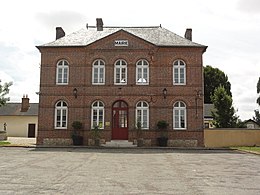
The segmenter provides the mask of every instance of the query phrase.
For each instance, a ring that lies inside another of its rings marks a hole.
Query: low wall
[[[205,147],[220,147],[241,146],[256,146],[254,145],[260,146],[260,129],[253,129],[255,130],[247,129],[235,129],[231,128],[233,129],[205,129],[204,132],[204,141]]]
[[[0,131],[0,141],[7,140],[7,135],[5,131]]]

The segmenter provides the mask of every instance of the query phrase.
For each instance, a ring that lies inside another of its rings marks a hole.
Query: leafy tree
[[[255,114],[255,117],[254,115],[253,120],[257,122],[259,125],[260,123],[260,115],[259,110],[254,110]]]
[[[253,120],[257,122],[259,125],[260,123],[260,114],[259,110],[254,110],[255,114],[255,117],[253,117]],[[259,94],[260,92],[260,76],[257,83],[257,94]],[[256,101],[259,106],[260,104],[260,94]]]
[[[259,94],[260,92],[260,76],[257,84],[257,94]],[[257,98],[257,102],[260,106],[260,94],[259,97]]]
[[[214,93],[214,90],[220,86],[221,85],[224,87],[228,95],[232,97],[231,89],[231,85],[226,74],[222,71],[217,68],[214,68],[210,66],[206,66],[205,68],[204,66],[204,103],[212,103],[211,98],[211,97]]]
[[[233,104],[233,102],[232,98],[227,92],[223,86],[220,86],[214,90],[214,94],[211,97],[212,103],[213,101],[214,107],[215,108],[212,112],[212,114],[214,121],[214,125],[218,128],[228,128],[237,127],[238,122],[238,118],[235,114],[235,110],[232,104]]]
[[[9,97],[5,97],[9,92],[9,88],[12,84],[12,82],[4,83],[5,84],[1,85],[1,79],[0,81],[0,107],[6,104],[6,102],[10,100],[10,99]]]

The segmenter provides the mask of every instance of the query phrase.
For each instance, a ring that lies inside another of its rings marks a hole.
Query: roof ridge
[[[103,26],[103,28],[162,28],[161,25],[159,26]],[[98,28],[95,26],[87,26],[87,30],[89,28]]]
[[[8,105],[13,104],[22,104],[22,102],[8,102],[3,106],[10,104]],[[29,104],[40,104],[37,102],[29,102]]]

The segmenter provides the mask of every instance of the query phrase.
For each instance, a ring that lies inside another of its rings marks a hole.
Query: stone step
[[[103,147],[111,147],[122,148],[126,147],[124,148],[133,147],[138,147],[132,143],[134,142],[130,142],[127,140],[111,140],[110,142],[106,142],[106,144],[102,144]]]

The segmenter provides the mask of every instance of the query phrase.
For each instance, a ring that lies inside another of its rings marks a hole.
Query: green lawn
[[[9,145],[10,143],[11,142],[4,141],[0,141],[0,146]]]
[[[260,153],[260,147],[259,146],[257,147],[233,147],[231,148],[236,149],[244,151],[250,151]]]

